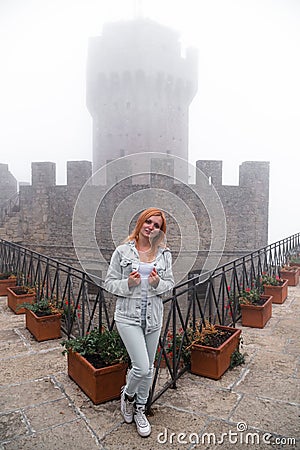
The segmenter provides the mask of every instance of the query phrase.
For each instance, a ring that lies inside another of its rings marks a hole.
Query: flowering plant
[[[212,324],[208,322],[204,322],[203,326],[201,328],[200,323],[195,324],[197,325],[196,326],[195,330],[189,330],[189,337],[191,338],[192,342],[189,346],[190,349],[194,344],[205,345],[210,345],[212,339],[218,335],[222,334],[223,332],[219,330]]]
[[[225,298],[225,303],[224,308],[229,316],[229,317],[233,317],[235,315],[240,313],[240,305],[237,299],[238,293],[238,288],[236,288],[236,292],[235,293],[231,290],[231,286],[229,285],[228,284],[227,289],[228,294]]]
[[[4,273],[0,273],[0,280],[11,279],[16,279],[16,275],[12,272],[2,272]]]
[[[159,361],[158,360],[161,353],[163,359],[163,349],[164,347],[165,354],[169,360],[173,359],[174,351],[174,336],[170,329],[167,333],[164,345],[163,348],[162,347],[159,345],[156,352],[155,361]],[[181,355],[184,362],[187,363],[189,360],[189,356],[186,351],[186,344],[184,341],[184,331],[181,327],[175,335],[175,353],[177,358],[181,347]]]
[[[265,273],[263,273],[259,280],[261,285],[263,286],[266,285],[278,286],[283,284],[284,283],[283,279],[278,276],[271,276]]]
[[[291,266],[295,263],[296,264],[300,264],[300,253],[296,253],[296,254],[291,255],[289,262]]]
[[[81,313],[80,314],[81,307],[79,303],[77,306],[76,306],[73,300],[67,301],[69,300],[64,300],[62,305],[62,309],[63,309],[62,313],[65,318],[71,318],[74,320],[77,315],[77,318],[80,319]]]
[[[60,314],[63,312],[62,308],[59,308],[54,298],[41,297],[37,302],[30,304],[32,303],[26,303],[26,302],[20,305],[20,307],[30,310],[39,316],[46,316],[56,314]]]
[[[115,330],[110,331],[103,327],[102,331],[95,329],[83,336],[64,341],[60,344],[65,347],[63,354],[65,354],[71,351],[79,353],[87,359],[90,360],[91,357],[95,358],[96,356],[106,366],[108,366],[128,361],[128,353],[117,331]]]
[[[247,288],[239,294],[239,303],[242,304],[257,304],[260,300],[261,291],[257,288],[253,289]]]
[[[205,320],[201,328],[201,322],[197,321],[195,330],[191,329],[188,334],[192,342],[185,350],[192,349],[195,344],[217,348],[221,345],[230,337],[231,333],[229,330],[221,329],[217,328],[215,325],[206,321]],[[245,355],[240,352],[240,345],[242,344],[242,340],[240,338],[238,348],[232,353],[230,363],[230,368],[233,368],[245,362]]]
[[[18,295],[31,294],[35,294],[36,292],[36,291],[35,287],[26,285],[24,285],[18,286],[20,285],[9,288],[14,292],[14,293]]]
[[[299,269],[295,266],[291,266],[287,264],[285,266],[284,264],[280,270],[282,271],[286,271],[293,272],[298,270]]]

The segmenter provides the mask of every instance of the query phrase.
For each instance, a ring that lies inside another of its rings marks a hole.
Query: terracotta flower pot
[[[159,366],[160,370],[161,369],[166,368],[167,366],[167,364],[165,358],[162,356],[161,360],[159,365],[158,364],[158,360],[155,360],[154,362],[154,366],[155,368]],[[169,359],[169,364],[172,365],[172,360]]]
[[[105,368],[96,369],[81,355],[79,353],[70,351],[68,354],[68,374],[78,385],[92,401],[95,404],[99,404],[120,397],[121,387],[126,384],[126,378],[127,364],[125,363],[116,364]]]
[[[7,289],[8,287],[12,287],[16,285],[16,278],[11,278],[13,279],[7,278],[9,279],[4,279],[0,280],[0,296],[7,296],[8,294]]]
[[[296,267],[300,268],[300,263],[296,262],[292,262],[291,260],[290,265],[292,267]]]
[[[160,369],[164,369],[167,368],[167,363],[163,355],[162,357],[159,366]],[[171,368],[173,367],[173,359],[172,357],[168,357],[168,361]],[[181,359],[178,366],[180,368],[184,367],[184,361]],[[154,366],[155,368],[158,367],[158,360],[155,360],[154,362]]]
[[[284,283],[281,285],[276,286],[270,285],[264,285],[264,294],[268,296],[272,296],[272,303],[277,304],[282,304],[286,300],[288,293],[288,280],[284,279]]]
[[[24,303],[33,303],[35,300],[36,295],[35,293],[25,294],[20,294],[16,293],[21,289],[21,286],[14,286],[16,287],[7,288],[7,297],[8,295],[7,303],[10,309],[12,309],[15,313],[16,314],[24,314],[25,312],[25,308],[20,308],[19,306]]]
[[[38,317],[33,311],[26,309],[26,327],[31,333],[35,338],[39,342],[52,339],[56,339],[61,337],[61,314],[56,314],[45,316]]]
[[[257,305],[249,304],[251,305],[244,304],[240,304],[242,317],[242,325],[248,327],[263,328],[268,321],[272,316],[272,296],[262,295],[259,297],[266,300],[263,305]]]
[[[297,267],[292,267],[293,270],[289,270],[283,269],[280,270],[280,277],[284,279],[288,280],[288,286],[297,286],[297,285],[299,281],[299,268]]]
[[[215,328],[222,330],[227,330],[231,332],[231,336],[218,348],[209,347],[204,345],[194,344],[191,349],[191,372],[195,374],[210,378],[217,380],[224,374],[229,367],[232,353],[239,347],[239,338],[241,333],[240,329],[218,325],[216,325]]]

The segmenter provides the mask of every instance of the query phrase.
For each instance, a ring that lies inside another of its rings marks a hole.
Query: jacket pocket
[[[132,266],[132,262],[130,259],[126,258],[122,258],[120,262],[120,264],[122,272],[122,278],[128,278],[129,274],[133,271]]]
[[[116,307],[117,315],[121,315],[122,317],[133,318],[137,318],[138,316],[136,305],[136,299],[134,298],[128,298],[122,297],[124,298],[118,298],[116,305]]]

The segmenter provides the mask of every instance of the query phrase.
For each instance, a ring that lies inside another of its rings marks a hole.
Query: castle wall
[[[206,188],[203,183],[207,183],[209,189],[215,188],[220,198],[226,216],[227,228],[226,242],[221,261],[223,263],[250,252],[267,244],[268,216],[269,164],[265,162],[245,162],[240,167],[240,186],[221,185],[220,161],[197,162],[197,167],[202,168],[208,178],[200,180],[193,185],[174,183],[172,178],[152,174],[150,185],[133,184],[127,179],[123,182],[118,182],[106,193],[106,186],[93,186],[90,182],[87,187],[89,199],[96,202],[104,196],[97,209],[95,217],[95,236],[103,254],[108,262],[114,247],[111,235],[111,226],[115,212],[122,201],[150,187],[171,193],[173,197],[165,202],[168,221],[168,244],[172,251],[175,259],[181,250],[181,258],[188,257],[189,250],[182,250],[181,233],[176,217],[177,199],[181,199],[193,213],[199,228],[200,244],[193,270],[199,270],[203,264],[210,248],[212,233],[210,216],[201,200],[201,190]],[[72,239],[72,219],[75,205],[81,188],[91,175],[91,164],[86,161],[68,162],[68,184],[59,186],[53,184],[55,177],[52,163],[32,163],[32,185],[20,186],[20,211],[15,213],[13,217],[8,217],[0,233],[1,238],[12,240],[32,249],[75,266],[79,267]],[[84,256],[91,271],[103,275],[104,268],[97,259],[90,240],[85,240]],[[128,235],[128,224],[124,222],[120,228],[119,241]],[[152,200],[154,205],[164,200],[159,190]],[[166,169],[171,170],[169,159],[160,163]],[[86,217],[82,217],[82,233],[85,234]],[[155,160],[151,166],[158,168],[159,161]],[[193,240],[195,235],[191,234],[187,239]],[[167,211],[175,211],[172,217]],[[216,185],[211,184],[216,179]]]
[[[1,164],[0,162],[0,208],[15,194],[17,193],[17,181],[15,178],[8,169],[8,165],[6,164]]]

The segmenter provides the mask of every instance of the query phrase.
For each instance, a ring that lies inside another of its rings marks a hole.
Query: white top
[[[141,261],[139,267],[138,271],[141,277],[141,314],[142,322],[146,320],[147,301],[148,279],[149,276],[154,267],[154,263],[142,262]]]
[[[139,268],[138,271],[140,275],[142,280],[144,279],[148,279],[149,276],[154,267],[154,263],[152,261],[151,263],[145,262],[140,262]]]

